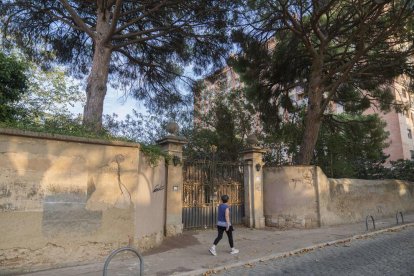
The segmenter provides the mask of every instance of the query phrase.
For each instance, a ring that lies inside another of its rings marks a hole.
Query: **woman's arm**
[[[230,227],[230,213],[229,208],[226,208],[225,213],[225,217],[227,225],[226,227],[226,231],[228,231]]]

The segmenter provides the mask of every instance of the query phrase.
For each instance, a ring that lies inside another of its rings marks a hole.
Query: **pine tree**
[[[414,34],[412,26],[414,7],[412,0],[379,1],[367,0],[358,1],[349,0],[305,1],[287,0],[276,1],[245,1],[246,11],[243,11],[241,21],[245,26],[234,34],[235,41],[239,43],[242,53],[233,59],[232,63],[246,83],[249,97],[258,107],[267,126],[277,128],[282,119],[276,114],[280,107],[288,111],[295,109],[288,94],[294,89],[301,89],[308,103],[304,120],[304,129],[297,164],[311,164],[320,129],[330,103],[335,102],[344,106],[346,111],[358,112],[365,109],[373,103],[379,103],[384,110],[393,105],[400,109],[404,108],[395,101],[390,88],[396,77],[405,74],[414,76],[412,57],[414,53]]]
[[[102,125],[103,105],[108,82],[117,87],[128,87],[136,98],[147,100],[148,107],[153,109],[172,105],[182,100],[175,81],[182,75],[184,66],[192,64],[198,72],[205,71],[211,60],[219,63],[225,51],[228,1],[214,0],[179,0],[175,1],[135,0],[47,0],[28,1],[24,0],[2,0],[0,4],[1,25],[7,39],[11,33],[19,46],[24,48],[31,58],[43,60],[47,66],[57,62],[70,66],[74,73],[80,76],[88,74],[83,123],[93,130],[99,130]]]

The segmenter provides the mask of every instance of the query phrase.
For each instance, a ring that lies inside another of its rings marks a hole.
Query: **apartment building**
[[[414,93],[409,93],[408,87],[410,87],[410,79],[406,77],[401,77],[396,80],[391,88],[395,98],[400,103],[407,108],[402,113],[398,113],[393,110],[387,113],[381,112],[375,106],[364,112],[367,114],[377,113],[387,124],[385,129],[390,133],[388,141],[389,147],[384,150],[384,154],[389,155],[388,161],[394,161],[399,159],[410,160],[414,160],[414,139],[413,135],[414,129]]]

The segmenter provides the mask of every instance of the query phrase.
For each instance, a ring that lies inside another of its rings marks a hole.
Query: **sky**
[[[103,113],[106,114],[111,115],[115,112],[119,117],[119,119],[124,119],[128,114],[132,114],[132,110],[134,109],[142,113],[145,109],[143,105],[138,103],[137,101],[130,96],[126,98],[123,94],[113,89],[109,88],[104,102],[104,108]]]
[[[103,114],[111,115],[114,113],[118,115],[118,120],[123,120],[128,114],[132,115],[132,111],[135,109],[136,111],[145,115],[149,115],[143,103],[138,101],[131,96],[125,96],[123,89],[114,89],[108,84],[107,88],[107,92],[105,97],[104,102]],[[83,114],[83,107],[81,103],[79,103],[69,110],[71,112],[75,114]],[[188,76],[194,79],[198,79],[194,74],[191,66],[185,67],[184,75]],[[181,87],[183,94],[188,93],[188,89],[181,85]],[[70,81],[74,81],[82,83],[86,83],[86,79],[80,81],[70,78]]]
[[[103,113],[106,114],[111,115],[115,112],[118,116],[119,120],[125,119],[126,115],[131,114],[133,109],[137,110],[138,112],[145,113],[145,107],[141,104],[131,97],[126,98],[123,94],[118,91],[108,87],[108,90],[104,102],[104,106]],[[75,114],[83,114],[83,106],[79,103],[69,110],[71,112]]]

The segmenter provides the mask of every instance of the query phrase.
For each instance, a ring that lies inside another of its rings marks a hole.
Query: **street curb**
[[[200,269],[182,273],[174,273],[172,275],[187,276],[210,275],[220,271],[238,267],[246,265],[251,265],[256,263],[261,262],[267,261],[273,259],[277,259],[290,256],[312,251],[316,249],[322,248],[327,246],[331,246],[337,244],[349,242],[367,237],[368,237],[391,231],[398,230],[414,226],[414,223],[407,223],[404,224],[386,228],[380,230],[374,231],[368,233],[355,235],[350,237],[321,243],[306,247],[276,254],[272,254],[258,258],[246,261],[242,261],[227,265],[218,266],[214,268],[206,269]]]

